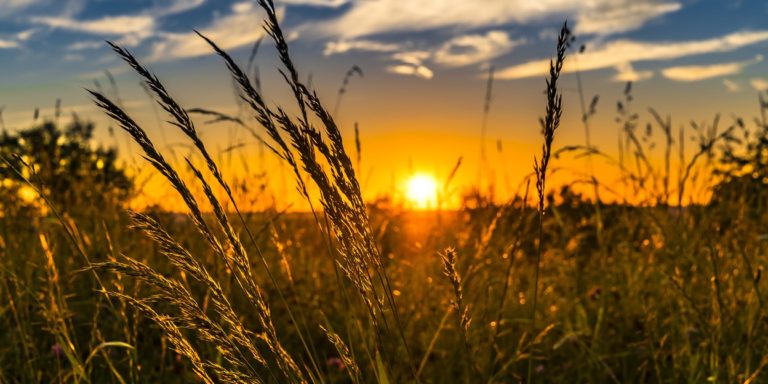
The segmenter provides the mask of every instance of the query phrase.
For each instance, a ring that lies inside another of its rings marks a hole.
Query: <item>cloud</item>
[[[561,0],[483,0],[480,7],[477,1],[457,0],[420,0],[416,6],[413,2],[399,0],[349,1],[349,10],[339,17],[314,24],[312,28],[320,35],[353,38],[386,33],[410,31],[421,31],[457,27],[461,29],[469,29],[535,21],[570,17],[576,20],[576,29],[589,33],[605,34],[632,30],[640,27],[650,20],[681,8],[680,2],[665,0],[597,0],[583,1]],[[289,2],[321,2],[318,0],[289,0]]]
[[[6,38],[0,37],[0,49],[8,49],[17,48],[21,47],[21,43],[28,40],[33,34],[38,31],[35,29],[29,29],[14,33],[10,38]]]
[[[389,58],[400,63],[388,66],[387,71],[391,73],[419,77],[426,80],[433,78],[434,72],[424,64],[424,61],[430,59],[433,55],[433,53],[429,51],[419,50],[413,50],[394,53]]]
[[[523,44],[526,40],[511,40],[509,36],[506,32],[494,30],[488,32],[484,35],[477,35],[479,34],[459,36],[454,38],[443,44],[434,54],[434,62],[448,66],[464,66],[488,61],[499,56],[506,54],[515,47]]]
[[[667,78],[672,80],[685,82],[698,81],[707,79],[732,75],[740,73],[748,66],[763,60],[762,56],[758,55],[755,59],[744,61],[733,62],[709,65],[680,66],[667,68],[662,70],[662,74]]]
[[[38,0],[0,0],[0,8],[5,9],[20,8],[24,8],[35,4],[41,2]]]
[[[645,80],[652,78],[654,74],[653,71],[636,71],[633,66],[629,63],[624,63],[616,66],[617,74],[613,78],[614,81],[625,82],[637,82]]]
[[[737,83],[734,81],[727,79],[723,79],[722,82],[725,87],[729,92],[733,93],[738,92],[741,90],[741,86]]]
[[[523,44],[524,40],[512,40],[506,32],[500,31],[490,31],[485,34],[473,34],[458,36],[447,41],[433,50],[406,50],[410,43],[390,43],[371,40],[342,40],[327,43],[323,53],[327,56],[356,50],[374,52],[397,52],[390,58],[404,63],[418,66],[427,60],[446,66],[464,66],[484,62],[505,54],[518,45]]]
[[[678,3],[628,2],[624,1],[624,6],[617,7],[615,4],[609,5],[608,3],[586,10],[577,17],[578,22],[575,31],[578,34],[600,34],[604,35],[629,31],[637,29],[644,25],[648,21],[681,9],[682,5]]]
[[[420,64],[416,65],[404,64],[400,64],[387,67],[387,71],[391,73],[403,75],[407,75],[419,77],[425,79],[431,79],[434,75],[433,71],[427,67]]]
[[[157,6],[147,11],[146,14],[153,15],[156,17],[162,17],[186,12],[194,9],[199,7],[205,3],[205,0],[173,0],[162,6]]]
[[[431,52],[423,50],[416,50],[412,51],[407,51],[395,53],[390,57],[394,60],[399,61],[405,64],[416,66],[421,65],[424,61],[428,59],[432,56]]]
[[[326,44],[323,54],[326,56],[345,53],[351,51],[389,52],[393,52],[402,49],[402,45],[395,43],[388,43],[369,40],[342,40],[338,41],[333,41]]]
[[[157,6],[147,9],[140,13],[131,15],[104,16],[100,18],[87,20],[79,20],[71,16],[41,17],[32,17],[30,21],[36,24],[45,25],[51,28],[68,30],[97,35],[120,36],[116,43],[123,46],[137,46],[155,33],[159,18],[189,11],[203,5],[206,0],[172,0],[164,2],[162,6]],[[94,48],[94,44],[76,43],[69,47],[76,50]],[[63,14],[76,14],[76,7],[71,9]]]
[[[281,0],[279,4],[286,5],[298,5],[309,6],[324,7],[337,8],[350,2],[349,0]]]
[[[67,46],[67,49],[75,51],[82,50],[96,49],[106,47],[105,42],[101,41],[80,41],[71,44]]]
[[[733,33],[720,37],[703,40],[672,42],[644,42],[629,40],[617,40],[595,46],[578,56],[578,68],[582,71],[588,71],[616,67],[620,67],[629,63],[670,60],[689,56],[720,52],[726,52],[761,42],[768,41],[768,31],[748,31]],[[499,79],[517,79],[544,75],[548,69],[550,58],[535,60],[501,69],[497,74]],[[576,67],[566,64],[563,72],[573,72]]]
[[[766,91],[768,91],[768,80],[767,80],[763,78],[752,78],[749,83],[756,90],[761,92]]]
[[[137,16],[107,16],[102,18],[90,20],[77,20],[65,17],[32,17],[31,22],[39,24],[46,25],[50,27],[101,35],[113,35],[142,34],[155,28],[155,21],[152,17],[144,15]]]
[[[19,46],[18,42],[11,40],[0,39],[0,49],[5,49],[18,48]]]
[[[198,31],[213,41],[222,49],[232,49],[247,45],[261,38],[265,33],[259,22],[263,19],[263,12],[255,6],[253,2],[245,1],[232,5],[230,14],[218,17],[208,26]],[[213,53],[211,47],[203,40],[193,32],[188,33],[166,33],[161,35],[161,41],[156,42],[151,48],[150,61],[164,61],[208,55]],[[285,13],[282,9],[278,9],[278,17]]]
[[[45,2],[40,0],[0,0],[0,16],[4,16],[11,15],[17,12],[25,9],[35,5]]]
[[[18,32],[15,34],[15,38],[19,41],[26,41],[30,39],[34,34],[38,32],[38,29],[32,28],[34,29],[29,29]]]

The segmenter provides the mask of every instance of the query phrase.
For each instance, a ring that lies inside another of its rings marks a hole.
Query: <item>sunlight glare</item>
[[[437,183],[434,177],[424,174],[415,174],[407,181],[406,196],[407,198],[414,208],[421,209],[426,209],[436,205],[437,195]]]

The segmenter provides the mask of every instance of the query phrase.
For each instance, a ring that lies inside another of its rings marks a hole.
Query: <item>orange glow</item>
[[[21,187],[18,191],[18,193],[22,200],[28,203],[32,202],[37,198],[37,194],[35,190],[32,188],[25,185]]]
[[[420,209],[426,209],[436,206],[437,196],[437,182],[433,176],[426,174],[415,174],[407,181],[406,190],[406,199],[412,204],[413,208]]]

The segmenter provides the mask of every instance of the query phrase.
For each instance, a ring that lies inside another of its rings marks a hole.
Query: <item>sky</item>
[[[544,112],[544,78],[560,25],[567,20],[584,51],[567,58],[563,80],[565,115],[555,146],[584,143],[575,72],[580,70],[585,98],[600,97],[592,127],[593,144],[610,153],[617,151],[616,105],[627,81],[633,81],[634,108],[646,122],[649,106],[673,117],[675,127],[692,121],[712,121],[714,115],[751,117],[757,113],[757,93],[768,88],[768,1],[756,0],[275,0],[296,62],[338,120],[350,144],[356,123],[360,127],[362,146],[361,179],[368,198],[397,191],[413,173],[427,173],[443,181],[461,157],[463,162],[454,182],[461,187],[492,178],[499,196],[511,193],[532,168],[532,157],[540,148],[539,118]],[[96,122],[98,142],[119,147],[127,163],[135,164],[137,151],[120,133],[110,134],[109,123],[90,101],[83,88],[101,88],[121,101],[158,141],[172,148],[184,139],[166,124],[138,85],[138,80],[104,43],[107,39],[130,50],[159,77],[185,108],[200,107],[234,114],[241,113],[224,65],[192,30],[201,31],[245,65],[255,41],[263,37],[262,14],[253,0],[0,0],[0,105],[4,124],[11,130],[32,126],[34,109],[39,108],[41,118],[50,118],[58,98],[65,113],[72,112]],[[255,140],[236,128],[199,123],[206,143],[219,150],[242,143],[231,163],[232,172],[244,169],[275,169],[276,160],[260,155]],[[290,103],[288,91],[281,81],[272,44],[263,43],[256,57],[265,95],[272,103]],[[488,72],[493,66],[494,80],[484,142],[480,140]],[[361,67],[363,76],[353,75],[341,100],[337,94],[344,75],[354,65]],[[491,170],[480,165],[481,147],[485,145]],[[115,79],[116,89],[111,84],[107,72]],[[562,160],[564,168],[576,160]],[[280,189],[291,189],[284,180]]]

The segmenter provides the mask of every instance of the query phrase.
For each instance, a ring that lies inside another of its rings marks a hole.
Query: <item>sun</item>
[[[436,205],[437,195],[437,182],[433,176],[425,174],[415,174],[407,181],[406,190],[406,197],[415,209],[425,209],[430,208]]]

